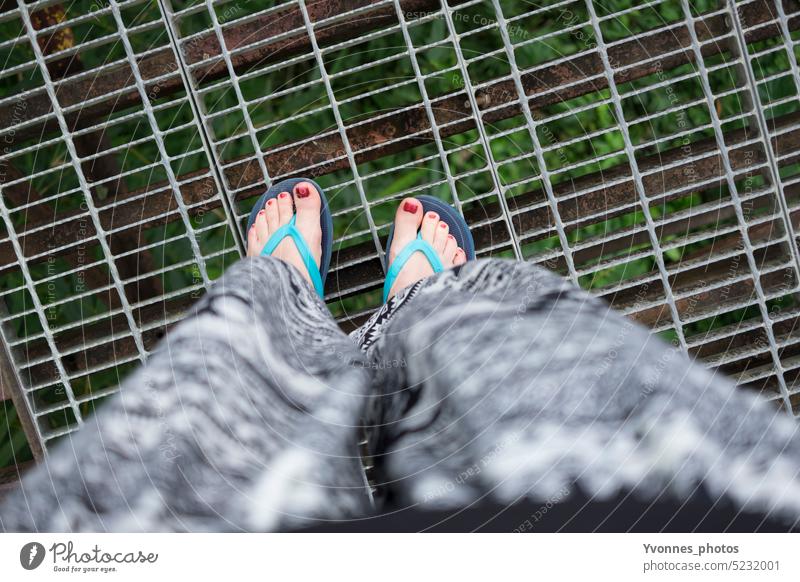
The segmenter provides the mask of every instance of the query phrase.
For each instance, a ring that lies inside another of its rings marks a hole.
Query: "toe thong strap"
[[[412,255],[416,252],[422,252],[425,256],[433,269],[434,273],[439,273],[445,269],[439,257],[433,247],[418,234],[417,238],[403,248],[389,267],[386,275],[383,293],[383,303],[387,301],[388,295],[398,275]]]
[[[314,287],[320,297],[324,297],[324,288],[321,274],[309,248],[300,232],[295,225],[296,221],[296,214],[291,219],[289,223],[281,227],[270,237],[260,253],[263,256],[271,255],[280,243],[288,236],[292,238],[311,278]]]

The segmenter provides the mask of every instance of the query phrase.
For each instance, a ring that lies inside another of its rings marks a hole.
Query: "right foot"
[[[406,198],[400,204],[396,214],[392,244],[389,250],[389,265],[393,262],[398,254],[421,233],[421,238],[430,244],[436,252],[444,267],[448,268],[466,263],[466,252],[457,245],[455,237],[449,233],[449,226],[434,212],[427,212],[423,217],[422,204],[414,198]],[[417,252],[412,254],[399,273],[388,295],[387,301],[399,291],[433,274],[433,269],[424,254]]]

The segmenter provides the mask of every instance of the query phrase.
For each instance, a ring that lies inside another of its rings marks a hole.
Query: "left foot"
[[[322,235],[320,222],[321,206],[321,197],[311,182],[301,182],[293,187],[293,194],[282,192],[275,198],[268,200],[264,208],[260,210],[255,221],[248,234],[248,243],[247,256],[259,256],[270,237],[281,227],[289,223],[296,210],[297,217],[295,225],[305,241],[318,267],[320,266],[322,251],[321,247]],[[310,276],[293,239],[287,236],[270,255],[284,261],[298,269],[305,279],[313,286]]]

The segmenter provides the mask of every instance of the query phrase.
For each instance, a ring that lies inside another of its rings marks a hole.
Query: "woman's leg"
[[[795,423],[770,404],[695,365],[647,331],[550,272],[526,263],[482,259],[433,276],[399,292],[356,336],[376,364],[385,395],[377,421],[382,427],[372,444],[380,470],[377,477],[397,505],[438,508],[464,507],[482,499],[507,504],[527,497],[547,506],[567,499],[574,490],[600,501],[632,493],[635,499],[651,501],[697,499],[725,500],[748,510],[769,512],[793,522],[800,514],[800,444]]]
[[[76,433],[50,453],[48,461],[31,472],[0,507],[0,529],[52,531],[265,530],[302,525],[314,518],[338,519],[366,513],[370,505],[357,447],[360,417],[371,387],[371,374],[355,344],[342,333],[301,272],[285,256],[249,258],[232,267],[154,353],[145,366],[124,382],[119,393]]]

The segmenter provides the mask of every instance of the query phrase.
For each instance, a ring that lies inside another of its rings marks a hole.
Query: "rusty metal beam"
[[[351,129],[348,133],[358,162],[362,163],[428,143],[432,137],[424,108],[420,106]],[[579,82],[603,69],[597,54],[589,54],[526,74],[523,79],[531,108],[536,109],[605,88],[605,79]],[[646,50],[638,41],[620,44],[613,48],[614,63],[628,68],[618,74],[618,82],[630,81],[691,62],[694,58],[691,50],[638,66],[636,64],[675,50],[676,44],[689,47],[690,37],[686,27],[651,35]],[[343,146],[337,134],[278,147],[266,153],[266,164],[274,176],[290,175],[313,164],[323,164],[305,173],[312,177],[347,168],[347,159],[325,163],[332,152],[342,151]],[[129,192],[130,198],[152,193],[127,205],[123,204],[125,197],[117,197],[113,211],[104,213],[109,228],[112,216],[114,228],[150,217],[158,217],[140,229],[157,226],[178,218],[177,214],[162,216],[174,208],[173,194],[166,183],[152,183],[146,189]],[[443,138],[474,128],[474,122],[463,92],[459,92],[434,101],[434,111],[437,123],[455,122],[439,131]],[[511,81],[501,81],[482,90],[479,101],[487,108],[504,103],[511,105],[484,114],[485,121],[494,122],[520,114],[519,105],[514,103],[517,97]],[[180,189],[188,205],[208,202],[195,207],[192,212],[206,212],[221,204],[220,200],[209,200],[217,193],[212,177],[202,177],[206,170],[181,175],[180,181],[198,178]],[[239,200],[261,193],[263,176],[255,160],[243,158],[240,163],[226,168],[226,179],[236,188],[252,186],[236,194]],[[727,33],[729,26],[721,14],[697,21],[696,30],[701,40],[708,40]],[[768,0],[746,5],[748,21],[756,24],[769,21]],[[58,244],[62,245],[78,241],[77,221],[63,225]],[[769,24],[750,32],[749,42],[781,34],[777,24]],[[715,54],[725,51],[724,45],[712,43],[704,47],[704,53]],[[9,263],[6,245],[0,245],[0,270]],[[393,141],[389,146],[379,146],[401,135],[416,134],[406,140]],[[800,28],[800,15],[789,20],[793,30]],[[83,228],[84,239],[95,234]],[[582,200],[574,204],[587,204]]]
[[[632,179],[607,187],[607,183],[631,175],[628,164],[618,166],[555,185],[554,194],[560,199],[559,211],[564,221],[578,221],[575,225],[566,227],[568,232],[580,227],[600,223],[615,217],[633,212],[636,196]],[[661,197],[659,202],[684,196],[696,188],[695,184],[718,179],[703,188],[709,189],[723,182],[724,171],[718,155],[712,155],[699,161],[680,162],[686,155],[679,146],[667,151],[640,159],[639,164],[643,172],[675,163],[676,165],[645,177],[644,182],[646,194],[650,198]],[[541,234],[525,241],[531,242],[555,235],[555,228],[550,210],[545,204],[545,192],[541,189],[509,198],[509,209],[521,212],[514,217],[513,225],[519,235],[544,230]],[[380,279],[382,271],[379,259],[374,259],[335,271],[327,291],[359,286]],[[726,142],[731,149],[729,156],[734,170],[741,171],[763,159],[764,153],[758,144],[735,147],[749,137],[747,130],[737,130],[726,135]],[[499,219],[496,223],[473,228],[477,249],[487,248],[508,239],[508,233]],[[499,205],[488,204],[478,209],[469,209],[464,213],[471,224],[492,216],[499,216]],[[777,137],[781,151],[800,151],[800,128]],[[341,250],[348,262],[360,256],[367,256],[373,251],[368,243]],[[714,138],[692,143],[693,155],[716,150]],[[790,126],[800,121],[800,114],[791,114],[776,120],[777,128]],[[684,184],[686,189],[664,198],[663,193],[677,184]],[[594,255],[591,250],[579,251],[578,258],[588,262]],[[563,199],[578,191],[588,191],[579,197]],[[796,187],[789,192],[796,192],[800,189]],[[538,208],[526,210],[538,204]],[[668,229],[661,234],[669,234]]]
[[[91,183],[106,180],[104,193],[94,186],[90,193],[96,204],[107,197],[112,200],[127,196],[128,190],[124,180],[118,177],[122,171],[115,154],[106,154],[82,164],[82,169]],[[74,47],[74,35],[70,26],[62,26],[37,39],[45,56]],[[144,251],[135,256],[125,256],[116,261],[121,276],[126,279],[134,277],[143,269],[145,273],[156,269],[151,253]],[[96,132],[75,137],[74,142],[78,154],[84,158],[111,149],[110,141],[104,132]],[[62,4],[54,4],[31,14],[33,28],[40,30],[66,22],[66,14]],[[52,79],[57,80],[83,71],[84,67],[79,54],[50,62],[47,66]],[[132,292],[131,300],[137,302],[161,295],[164,291],[158,277],[143,278]],[[45,202],[30,207],[25,219],[33,218],[35,222],[52,221],[58,216],[55,207]],[[28,198],[20,196],[25,189],[20,183],[6,190],[6,195],[14,195],[14,205],[29,204],[43,199],[30,186],[27,190]],[[89,287],[98,289],[111,283],[108,276],[101,268],[93,267],[87,271]],[[104,302],[111,308],[117,308],[121,303],[117,293],[109,291],[103,295]],[[134,248],[138,241],[129,234],[121,238],[120,245],[126,248]],[[22,176],[18,171],[6,181],[16,180]],[[74,260],[69,261],[74,266],[81,266]],[[0,175],[0,180],[5,179],[6,175]],[[72,254],[68,259],[76,259]]]
[[[18,482],[22,475],[35,466],[35,462],[24,462],[14,466],[7,467],[0,469],[0,500],[7,493],[16,488]]]
[[[709,285],[734,278],[745,273],[746,267],[743,261],[724,256],[728,250],[741,248],[741,238],[736,233],[716,238],[713,247],[704,258],[712,261],[716,255],[720,259],[689,272],[674,276],[676,290],[690,291],[701,283]],[[680,314],[696,316],[716,311],[720,306],[720,297],[725,296],[727,304],[738,306],[740,302],[753,294],[752,280],[745,280],[718,287],[712,291],[700,291],[677,302]],[[137,349],[130,338],[122,338],[70,354],[62,360],[69,374],[77,374],[93,367],[135,354]],[[124,323],[122,316],[118,315],[75,331],[57,335],[56,340],[59,349],[66,350],[81,346],[85,342],[112,335],[114,329],[121,329]],[[188,294],[182,298],[149,306],[137,312],[137,321],[149,324],[178,316],[190,307],[192,301]],[[663,304],[631,314],[633,318],[650,327],[657,327],[670,321]],[[57,380],[56,370],[51,362],[23,368],[35,384]],[[794,277],[790,266],[782,270],[762,276],[762,283],[767,293],[784,288],[788,276]],[[33,359],[43,354],[47,347],[44,342],[37,340],[26,345],[19,355],[20,366],[24,366],[28,358]],[[147,348],[152,349],[168,329],[169,325],[159,325],[144,334]],[[767,222],[750,230],[753,241],[769,239],[775,226]],[[780,258],[782,251],[776,244],[758,252],[759,263]],[[617,307],[622,307],[628,295],[638,296],[638,287],[633,287],[632,291],[617,295],[608,295],[603,297]],[[358,320],[344,322],[345,329],[358,325]],[[367,319],[368,315],[362,315],[361,320]],[[714,354],[704,352],[706,357]]]
[[[607,183],[630,175],[630,170],[626,163],[617,167],[608,169],[554,186],[554,193],[560,199],[559,210],[565,221],[579,221],[572,229],[604,221],[632,211],[628,206],[636,201],[632,180],[608,186]],[[686,162],[645,177],[646,194],[652,198],[663,195],[667,186],[686,182],[685,192],[691,191],[696,183],[717,178],[722,182],[723,170],[719,155],[711,155],[703,160]],[[527,209],[544,201],[544,191],[538,190],[510,198],[509,205],[512,211],[520,211],[514,218],[514,227],[520,235],[533,231],[554,228],[549,208],[542,206],[531,210]],[[328,285],[328,291],[353,288],[379,279],[383,269],[376,257],[333,272]],[[746,130],[737,130],[726,135],[726,142],[731,147],[730,158],[734,170],[741,170],[761,159],[764,153],[756,143],[741,147],[735,147],[749,136]],[[478,248],[485,248],[507,238],[508,233],[499,221],[473,229]],[[646,171],[681,161],[685,154],[679,147],[659,154],[642,158],[639,163],[642,170]],[[369,244],[361,244],[337,251],[333,264],[346,263],[369,255],[373,252]],[[775,143],[781,152],[800,151],[800,129],[795,129],[775,138]],[[74,223],[65,223],[54,235],[53,243],[61,245],[78,240],[73,235],[80,231],[77,218]],[[134,216],[146,218],[146,212],[161,213],[175,207],[171,196],[166,207],[151,207],[152,197],[137,201]],[[467,218],[472,224],[498,214],[499,208],[495,203],[467,211]],[[9,244],[0,245],[0,268],[14,268],[15,258]],[[41,236],[23,237],[25,247],[32,255],[45,251]],[[207,196],[207,189],[190,184],[184,189],[190,203],[199,203],[204,200],[196,195]],[[714,140],[710,139],[692,143],[693,154],[712,152],[717,148]],[[777,128],[788,127],[800,120],[796,113],[774,120]],[[578,198],[566,198],[580,190],[589,190]],[[552,230],[547,230],[530,241],[552,235]],[[125,212],[115,207],[114,216],[125,216]],[[686,183],[687,172],[690,168],[693,180]],[[578,257],[585,260],[587,251],[580,251]],[[207,210],[214,208],[212,203],[202,206]],[[685,194],[672,194],[668,199],[676,198]],[[139,227],[137,232],[142,233],[145,227]],[[81,224],[85,234],[86,229],[86,223]],[[160,224],[163,218],[150,225]]]
[[[65,368],[71,374],[79,373],[94,367],[136,354],[137,350],[131,338],[124,338],[89,348],[79,349],[88,343],[104,337],[110,337],[117,331],[127,329],[127,324],[123,313],[117,313],[97,322],[54,335],[56,345],[60,352],[73,352],[61,358]],[[151,329],[143,333],[143,339],[146,349],[151,350],[166,333],[171,324],[161,323],[182,316],[196,300],[188,291],[186,295],[168,299],[139,308],[134,311],[134,318],[140,326],[149,325]],[[26,367],[28,363],[48,354],[49,350],[45,341],[41,339],[32,341],[19,347],[15,352],[18,367],[28,375],[33,383],[41,383],[56,379],[54,364],[47,362]]]
[[[605,182],[616,177],[631,175],[626,163],[618,167],[555,186],[555,194],[560,199],[559,208],[566,220],[579,220],[573,228],[602,221],[632,211],[625,206],[634,200],[632,182],[606,187]],[[373,159],[427,142],[424,132],[430,129],[425,118],[421,120],[414,109],[350,129],[358,161]],[[601,81],[578,82],[598,67],[593,56],[585,56],[555,67],[548,67],[524,77],[524,84],[533,108],[542,108],[559,100],[599,90],[605,87]],[[155,218],[139,230],[169,221],[170,217],[156,217],[173,208],[172,193],[165,190],[124,206],[104,207],[103,224],[116,227],[129,223],[129,216]],[[544,200],[543,192],[533,191],[510,200],[510,209],[520,211],[514,223],[521,234],[545,228],[544,237],[552,226],[548,208],[529,209]],[[327,290],[348,289],[381,280],[382,268],[376,258],[336,271]],[[469,110],[463,107],[464,93],[456,93],[439,100],[435,105],[436,122],[457,121],[447,129],[449,135],[475,127]],[[480,95],[479,103],[486,108],[505,103],[510,105],[484,115],[487,121],[494,121],[517,115],[520,107],[512,102],[517,97],[507,81],[490,85]],[[618,82],[634,80],[654,73],[653,65],[633,66],[655,56],[653,51],[621,44],[618,61],[633,67],[619,74]],[[647,196],[656,197],[664,193],[665,185],[686,182],[684,165],[645,177]],[[197,171],[197,180],[183,187],[187,204],[199,203],[204,211],[214,208],[217,202],[209,200],[215,191]],[[733,146],[731,161],[735,170],[744,167],[744,158],[764,155],[756,144],[735,148],[745,137],[744,131],[726,134],[726,141]],[[654,46],[661,54],[675,49],[676,43],[688,47],[688,33],[684,27],[666,35],[654,34]],[[713,155],[699,162],[692,162],[697,181],[723,176],[719,157]],[[475,235],[480,249],[509,235],[499,223],[475,228]],[[125,341],[121,340],[92,349],[88,367],[104,361],[112,354],[125,353]],[[165,301],[137,314],[150,322],[181,313],[185,305],[171,305],[167,310]],[[724,33],[726,25],[721,17],[707,17],[698,24],[698,35],[705,39]],[[645,171],[680,159],[682,153],[677,149],[641,159],[640,167]],[[238,184],[254,184],[252,194],[259,190],[258,178],[251,176],[248,161],[230,170],[229,178],[239,179]],[[278,153],[268,152],[268,164],[282,166],[306,146],[306,142]],[[800,151],[800,129],[775,138],[782,151]],[[372,249],[359,245],[339,251],[333,263],[369,256]],[[293,168],[315,162],[313,155],[324,156],[335,150],[337,138],[320,149],[295,159]],[[661,60],[664,69],[691,62],[691,51]],[[750,42],[780,33],[775,25],[768,25],[753,31]],[[112,324],[97,324],[89,329],[88,337],[105,337],[116,327]],[[424,133],[415,138],[364,151],[409,131]],[[662,316],[655,308],[637,315],[642,321],[659,326]],[[492,205],[467,211],[472,223],[492,214]],[[75,230],[68,223],[59,231],[60,243],[77,240]],[[745,283],[732,285],[730,297],[744,297],[753,290]],[[65,345],[79,346],[82,339],[76,334],[62,334],[56,338]],[[709,294],[695,299],[694,307],[713,307],[717,298]],[[714,151],[713,139],[693,143],[693,152]],[[715,249],[727,249],[738,243],[736,236],[721,237]],[[601,250],[593,247],[580,252],[588,262]],[[712,43],[704,49],[710,54],[723,51],[724,47]],[[777,120],[785,126],[796,123],[796,115]],[[556,96],[545,92],[576,82]],[[70,373],[79,372],[87,367],[79,363],[69,366]],[[678,225],[661,228],[662,235],[677,232]],[[153,185],[145,191],[131,192],[129,198],[165,186]],[[575,199],[567,198],[576,191],[588,188],[589,192]],[[321,171],[326,173],[340,169],[334,164],[326,164]],[[49,377],[45,368],[34,370],[38,378]],[[791,22],[794,30],[800,25],[800,18],[794,17]],[[690,305],[685,301],[678,306],[683,313]],[[766,276],[765,287],[772,289],[771,279]],[[692,191],[693,183],[686,183],[686,192]],[[152,337],[156,339],[164,330],[160,328]],[[240,194],[240,199],[249,196],[249,191]],[[86,356],[81,350],[75,360]],[[580,222],[581,216],[595,215]],[[34,255],[36,247],[26,246]],[[6,252],[0,245],[0,258]],[[761,3],[747,5],[750,10]],[[669,198],[685,195],[679,192]],[[692,285],[688,277],[684,284]]]
[[[261,46],[237,53],[232,58],[235,70],[240,73],[253,67],[281,61],[310,51],[310,43],[305,32],[299,8],[294,5],[258,16],[252,20],[226,28],[223,35],[229,51],[261,41],[276,39]],[[66,116],[71,131],[89,126],[109,114],[142,104],[130,67],[126,64],[115,70],[103,72],[90,79],[69,80],[59,85],[57,93],[59,103],[66,108],[125,89],[130,90]],[[166,47],[139,60],[138,67],[144,81],[147,95],[163,97],[184,89],[172,49]],[[323,25],[315,32],[321,47],[355,37],[368,31],[396,23],[396,14],[392,4],[361,13],[356,17]],[[24,112],[13,112],[13,104],[0,105],[0,136],[13,125],[20,125],[51,113],[51,105],[44,91],[30,96]],[[307,3],[310,19],[315,22],[371,5],[374,0],[319,0]],[[186,63],[193,65],[221,54],[216,34],[212,31],[184,44]],[[199,66],[192,71],[198,82],[211,81],[227,75],[225,62],[217,60]],[[440,4],[438,0],[402,0],[401,5],[408,14],[421,14],[435,10]],[[17,129],[16,134],[19,138],[48,133],[57,130],[55,119]],[[452,6],[467,0],[449,0]],[[169,78],[153,81],[165,75]]]
[[[590,205],[582,211],[596,215],[590,222],[596,223],[634,210],[619,208],[633,199],[631,182],[608,187],[604,186],[611,176],[629,175],[629,168],[624,165],[557,186],[555,193],[560,199],[584,188],[596,188],[583,196],[595,200],[598,205]],[[648,197],[661,197],[667,187],[684,180],[687,192],[693,191],[693,184],[716,178],[722,181],[723,169],[717,155],[698,161],[692,161],[668,169],[645,180]],[[339,292],[367,285],[377,288],[384,273],[377,257],[333,272],[327,284],[327,292]],[[132,355],[133,343],[123,339],[79,352],[64,361],[70,374],[104,363],[108,358]],[[732,148],[730,158],[735,171],[743,170],[757,163],[763,154],[757,144],[735,147],[749,136],[744,129],[726,133],[726,141]],[[701,279],[706,282],[720,280],[731,275],[731,260],[724,257],[702,270],[672,277],[677,290],[690,290]],[[124,323],[120,314],[116,326],[112,318],[79,331],[55,336],[60,350],[77,347],[88,338],[109,336],[115,328],[120,329]],[[188,308],[190,301],[185,298],[157,304],[137,311],[137,321],[151,322],[173,317]],[[724,208],[720,213],[712,212],[658,227],[659,237],[684,232],[690,227],[696,228],[728,217]],[[518,214],[514,224],[520,234],[545,228],[553,228],[547,207]],[[711,248],[685,256],[686,260],[700,259],[711,260],[741,246],[739,233],[716,237]],[[700,294],[678,302],[679,313],[684,314],[689,310],[698,313],[717,308],[720,290]],[[499,222],[474,228],[473,233],[479,251],[508,238],[508,234]],[[604,298],[621,308],[634,299],[653,299],[659,290],[654,286],[644,295],[638,285]],[[641,167],[646,170],[680,161],[685,154],[679,147],[642,159]],[[631,240],[626,239],[609,249],[608,242],[580,251],[578,255],[586,261],[640,240],[637,235]],[[632,315],[644,324],[655,327],[666,321],[668,316],[662,305]],[[536,191],[519,195],[509,201],[511,209],[523,209],[544,199],[544,192]],[[344,262],[365,256],[370,250],[368,244],[339,250],[334,260]],[[800,128],[780,136],[781,151],[800,151]],[[468,221],[474,223],[499,212],[497,203],[466,211]],[[772,222],[750,228],[750,236],[755,242],[768,240],[776,230]],[[35,359],[47,347],[42,340],[30,343],[20,355],[22,366],[27,358]],[[29,370],[36,381],[43,382],[55,375],[51,365],[41,364]],[[726,292],[732,301],[752,291],[752,283],[734,283]],[[712,139],[693,143],[693,152],[715,151]],[[755,210],[775,204],[774,195],[764,195],[753,202]],[[776,120],[778,127],[791,126],[800,119],[795,113]],[[160,326],[147,338],[150,345],[164,334],[167,328]],[[579,221],[582,210],[578,208],[572,211],[562,211],[564,216]],[[792,199],[800,200],[800,187],[787,189]],[[774,288],[769,278],[764,286],[769,290]],[[343,324],[347,328],[359,323],[354,321]],[[693,182],[686,182],[687,176],[693,176]],[[684,195],[674,193],[668,199]],[[544,232],[538,238],[549,236]],[[691,165],[693,172],[686,171]]]
[[[3,401],[9,398],[14,406],[24,433],[35,460],[40,461],[43,457],[43,448],[34,424],[35,422],[25,398],[17,368],[15,366],[5,342],[0,341],[0,379],[0,391],[3,395]],[[0,309],[0,313],[5,313],[5,309]]]

